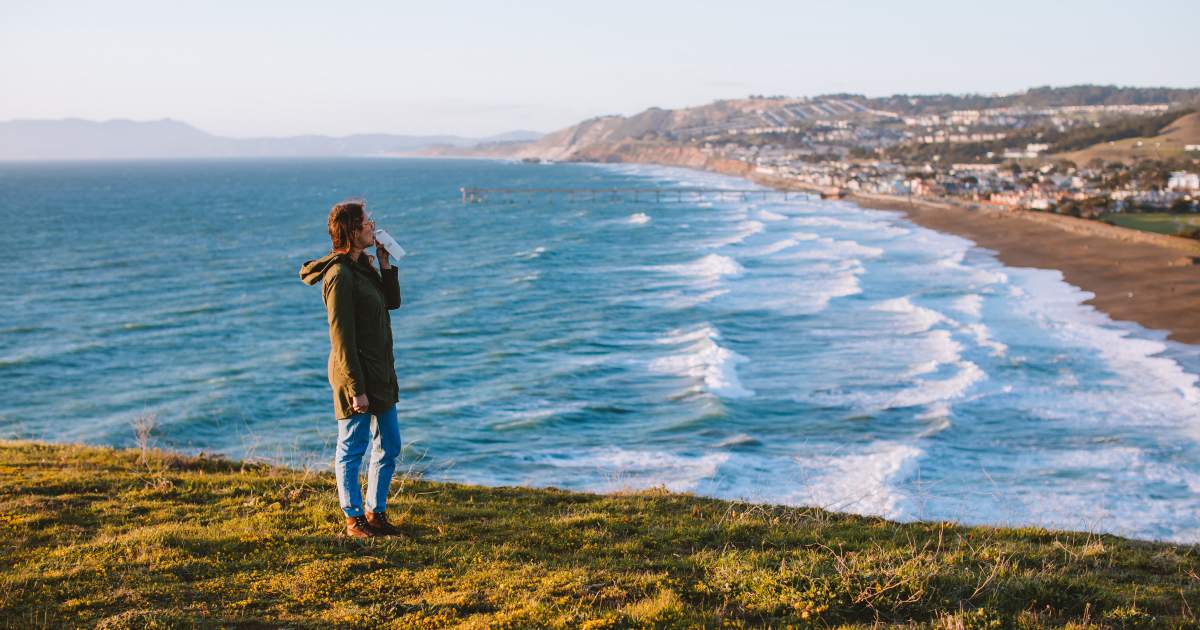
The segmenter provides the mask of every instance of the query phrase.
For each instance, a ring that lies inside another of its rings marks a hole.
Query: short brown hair
[[[351,249],[354,241],[353,234],[362,228],[365,217],[364,207],[365,203],[360,200],[347,200],[334,205],[331,210],[328,219],[328,229],[334,251],[342,251]]]

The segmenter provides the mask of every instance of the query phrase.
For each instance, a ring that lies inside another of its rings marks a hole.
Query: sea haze
[[[169,119],[154,121],[60,119],[0,121],[0,161],[131,159],[229,158],[368,157],[414,153],[435,147],[471,147],[487,143],[536,140],[541,134],[528,131],[515,131],[484,138],[469,138],[447,135],[429,135],[361,134],[339,137],[312,135],[285,137],[229,138],[210,134],[182,122]]]
[[[1200,543],[1200,393],[1196,347],[1163,341],[1164,334],[1113,321],[1081,303],[1089,297],[1052,271],[1006,267],[968,241],[918,227],[897,214],[812,198],[657,204],[536,197],[463,206],[459,186],[565,187],[748,187],[743,181],[691,171],[638,166],[534,165],[485,160],[323,160],[126,162],[0,165],[1,241],[9,252],[8,308],[0,312],[0,436],[131,446],[135,417],[156,416],[155,441],[165,447],[328,467],[336,431],[325,372],[328,338],[319,288],[300,283],[299,265],[329,251],[325,214],[335,201],[359,195],[410,253],[400,263],[404,306],[393,314],[405,468],[438,479],[484,484],[525,484],[597,491],[658,486],[705,495],[827,508],[899,519],[953,519],[971,523],[1065,527]]]

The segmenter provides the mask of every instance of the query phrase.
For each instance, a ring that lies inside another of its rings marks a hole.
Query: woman
[[[386,516],[386,499],[401,447],[396,408],[398,389],[395,371],[389,310],[401,306],[397,269],[390,264],[388,251],[375,243],[373,225],[361,201],[345,201],[334,206],[329,214],[328,228],[333,250],[323,258],[306,262],[300,270],[301,279],[310,286],[322,281],[331,347],[327,368],[338,426],[335,467],[340,505],[346,518],[346,534],[355,538],[400,534]],[[369,441],[373,442],[369,471],[365,511],[359,480],[359,469]],[[375,244],[380,268],[374,268],[374,259],[363,251]]]

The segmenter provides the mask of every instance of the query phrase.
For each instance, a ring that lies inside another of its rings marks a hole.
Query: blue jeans
[[[389,488],[402,447],[396,410],[394,405],[386,411],[376,416],[373,424],[371,413],[356,414],[347,419],[338,419],[338,439],[335,457],[335,471],[340,505],[347,517],[364,516],[363,498],[359,481],[359,471],[369,441],[373,443],[368,478],[366,509],[372,512],[384,512]]]

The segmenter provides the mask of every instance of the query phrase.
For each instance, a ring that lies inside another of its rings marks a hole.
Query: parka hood
[[[351,260],[348,254],[336,252],[332,252],[318,259],[308,261],[303,264],[299,272],[301,280],[308,285],[314,285],[322,281],[324,275],[327,270],[340,262],[339,259],[344,257],[347,262]]]

